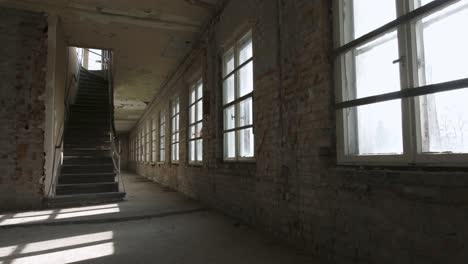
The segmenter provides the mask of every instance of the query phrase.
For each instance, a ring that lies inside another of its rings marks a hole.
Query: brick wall
[[[465,169],[388,168],[342,167],[336,165],[334,100],[332,66],[332,19],[331,0],[284,0],[278,1],[240,0],[230,2],[207,37],[207,42],[182,65],[175,77],[156,97],[153,105],[140,122],[140,126],[152,115],[164,109],[168,120],[169,102],[177,94],[181,99],[181,160],[179,164],[130,163],[131,169],[164,185],[169,186],[284,239],[334,263],[465,263],[468,258],[464,237],[468,237],[468,174]],[[220,54],[219,50],[234,34],[249,26],[253,29],[255,90],[254,95],[255,163],[226,163],[222,162]],[[187,107],[190,76],[199,69],[203,70],[206,110],[204,120],[204,164],[198,168],[187,164]],[[168,140],[166,142],[166,157],[170,156]],[[138,127],[129,136],[134,137]],[[169,125],[165,133],[169,136]]]
[[[47,54],[46,41],[47,21],[43,15],[10,9],[0,8],[0,80],[0,125],[1,129],[0,144],[0,211],[5,210],[25,208],[34,208],[40,206],[43,197],[44,163],[44,136],[45,108],[44,103],[46,58]]]

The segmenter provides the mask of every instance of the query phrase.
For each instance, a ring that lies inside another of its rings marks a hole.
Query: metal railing
[[[103,52],[102,59],[103,65],[103,69],[107,71],[107,77],[109,93],[109,117],[110,131],[109,135],[110,139],[111,154],[115,172],[116,172],[117,176],[117,181],[121,186],[121,190],[125,193],[125,185],[122,178],[121,171],[121,159],[120,155],[121,151],[120,141],[118,139],[115,127],[114,114],[114,96],[113,73],[113,61],[112,57],[113,55],[111,51],[107,50]]]

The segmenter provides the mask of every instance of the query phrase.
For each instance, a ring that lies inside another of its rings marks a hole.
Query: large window
[[[166,124],[166,120],[164,112],[162,110],[159,115],[159,160],[157,161],[162,162],[166,161],[165,160],[165,149],[166,151],[165,144],[166,144],[165,140]]]
[[[189,101],[189,163],[197,163],[202,162],[203,158],[203,141],[202,137],[203,121],[203,85],[202,80],[200,80],[190,88]]]
[[[178,162],[179,160],[179,141],[180,135],[179,131],[180,107],[179,99],[177,96],[171,103],[171,161],[174,162]]]
[[[253,113],[253,92],[254,88],[253,75],[253,59],[252,36],[250,32],[241,38],[232,46],[228,48],[223,58],[223,116],[224,156],[224,160],[244,160],[252,159],[254,155]]]
[[[144,127],[142,127],[140,131],[140,159],[139,157],[140,162],[144,162],[145,155],[144,146],[145,146]]]
[[[145,127],[145,141],[146,139],[145,146],[146,155],[145,158],[145,162],[150,162],[151,160],[151,120],[148,120]]]
[[[468,24],[468,0],[453,1],[429,0],[335,0],[337,13],[337,40],[335,52],[336,56],[338,88],[337,96],[338,124],[338,143],[339,160],[344,163],[364,162],[387,163],[437,163],[443,161],[447,163],[459,163],[465,161],[468,153],[468,89],[468,69],[466,65],[468,58],[468,34],[460,33],[460,26]]]
[[[157,154],[156,156],[157,150],[157,128],[158,124],[157,120],[157,116],[155,113],[152,118],[152,158],[151,160],[154,164],[157,160]]]

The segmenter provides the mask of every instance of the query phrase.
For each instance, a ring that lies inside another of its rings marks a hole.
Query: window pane
[[[227,107],[229,108],[224,109],[224,129],[227,130],[235,128],[235,110],[234,106]]]
[[[195,128],[196,130],[196,125],[191,125],[193,126],[190,126],[189,138],[191,139],[195,138],[196,134]]]
[[[197,126],[196,133],[196,137],[200,138],[201,137],[203,136],[202,129],[203,131],[203,123],[198,123]]]
[[[468,89],[439,93],[425,96],[420,98],[421,108],[422,131],[423,152],[441,152],[468,153],[468,109],[467,105],[468,99]]]
[[[345,25],[354,25],[354,35],[348,41],[358,38],[373,30],[374,30],[395,19],[396,19],[396,0],[344,0],[343,3],[345,13],[344,18],[354,18],[354,22],[346,21],[345,19]],[[353,7],[353,15],[349,14],[347,7]]]
[[[235,158],[235,138],[236,132],[230,132],[224,134],[224,154],[225,158]]]
[[[247,37],[240,42],[239,51],[239,65],[241,65],[245,62],[252,57],[252,40],[250,36]]]
[[[190,141],[189,144],[189,161],[195,161],[195,141]]]
[[[201,99],[203,95],[203,86],[200,82],[200,84],[198,84],[197,89],[197,99]]]
[[[196,121],[201,121],[203,118],[203,100],[201,100],[197,102],[197,116]]]
[[[223,82],[223,104],[227,104],[231,102],[235,99],[234,86],[234,75],[231,76]]]
[[[190,107],[189,112],[190,112],[189,115],[189,120],[190,124],[194,123],[195,121],[195,105],[194,105]]]
[[[196,141],[196,160],[198,161],[202,161],[203,159],[203,139],[202,141],[201,139]]]
[[[196,89],[192,89],[190,93],[190,102],[188,103],[193,104],[195,102],[196,98]]]
[[[247,128],[249,129],[245,129],[238,131],[239,135],[239,143],[240,157],[253,157],[254,155],[254,140],[253,129],[251,128]]]
[[[366,155],[379,154],[401,154],[403,151],[402,126],[401,100],[395,100],[386,102],[357,107],[357,125],[356,130],[357,136],[357,153],[351,153],[354,154]],[[352,116],[351,112],[348,112],[350,117],[352,122]],[[355,141],[356,138],[350,138],[350,141]],[[352,111],[350,108],[346,111]]]
[[[462,33],[457,29],[462,25],[468,25],[468,1],[460,1],[460,2],[433,14],[425,18],[417,24],[416,28],[419,34],[419,51],[420,81],[421,85],[438,83],[461,79],[468,77],[468,34]]]
[[[240,102],[240,107],[239,112],[240,110],[239,122],[239,126],[242,127],[243,126],[252,125],[253,118],[252,117],[253,112],[252,109],[252,99],[251,97],[247,99]]]
[[[227,52],[224,56],[224,72],[223,76],[225,76],[232,72],[235,69],[234,52],[232,48],[231,50]]]
[[[346,55],[346,65],[354,65],[354,71],[352,67],[346,69],[344,99],[349,100],[391,92],[400,90],[400,80],[399,65],[392,62],[399,57],[397,36],[395,31],[352,51]]]
[[[253,91],[253,62],[250,62],[245,66],[240,69],[239,72],[238,79],[239,77],[239,97],[241,97]]]

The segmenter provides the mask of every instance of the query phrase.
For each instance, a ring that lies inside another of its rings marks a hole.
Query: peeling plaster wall
[[[157,97],[153,105],[131,133],[129,138],[134,138],[136,134],[152,116],[164,110],[168,121],[169,102],[176,96],[180,96],[180,162],[159,164],[130,162],[131,169],[148,178],[186,194],[307,250],[331,263],[466,263],[468,256],[466,237],[468,237],[468,168],[451,169],[447,168],[430,169],[421,167],[393,168],[367,167],[345,167],[337,165],[332,61],[332,1],[324,0],[239,0],[230,1],[202,48],[192,55],[187,63],[179,67],[179,73]],[[250,26],[253,30],[255,91],[254,96],[255,163],[223,163],[222,119],[221,102],[222,82],[220,78],[222,49],[232,38]],[[188,93],[190,76],[201,67],[204,79],[204,135],[203,166],[190,166],[187,161]],[[170,157],[170,142],[166,139],[166,157]],[[167,138],[170,131],[168,122],[166,129]]]
[[[45,105],[45,75],[47,51],[47,19],[44,15],[40,14],[4,8],[0,8],[0,80],[0,125],[1,129],[0,144],[0,211],[16,209],[30,209],[40,207],[44,193],[44,171],[43,167],[45,162],[44,147]]]
[[[71,62],[76,54],[70,54],[60,20],[55,14],[49,14],[47,19],[48,24],[47,43],[48,44],[47,57],[46,90],[45,115],[46,113],[45,124],[45,133],[44,150],[46,154],[46,159],[44,167],[46,173],[44,189],[44,195],[47,196],[50,194],[50,190],[53,179],[53,168],[58,166],[56,161],[54,165],[54,158],[57,158],[61,150],[59,147],[56,151],[55,147],[60,145],[62,131],[63,131],[65,112],[65,102],[66,90],[70,82],[69,75],[71,77],[73,68],[69,66],[69,59],[71,55]]]

